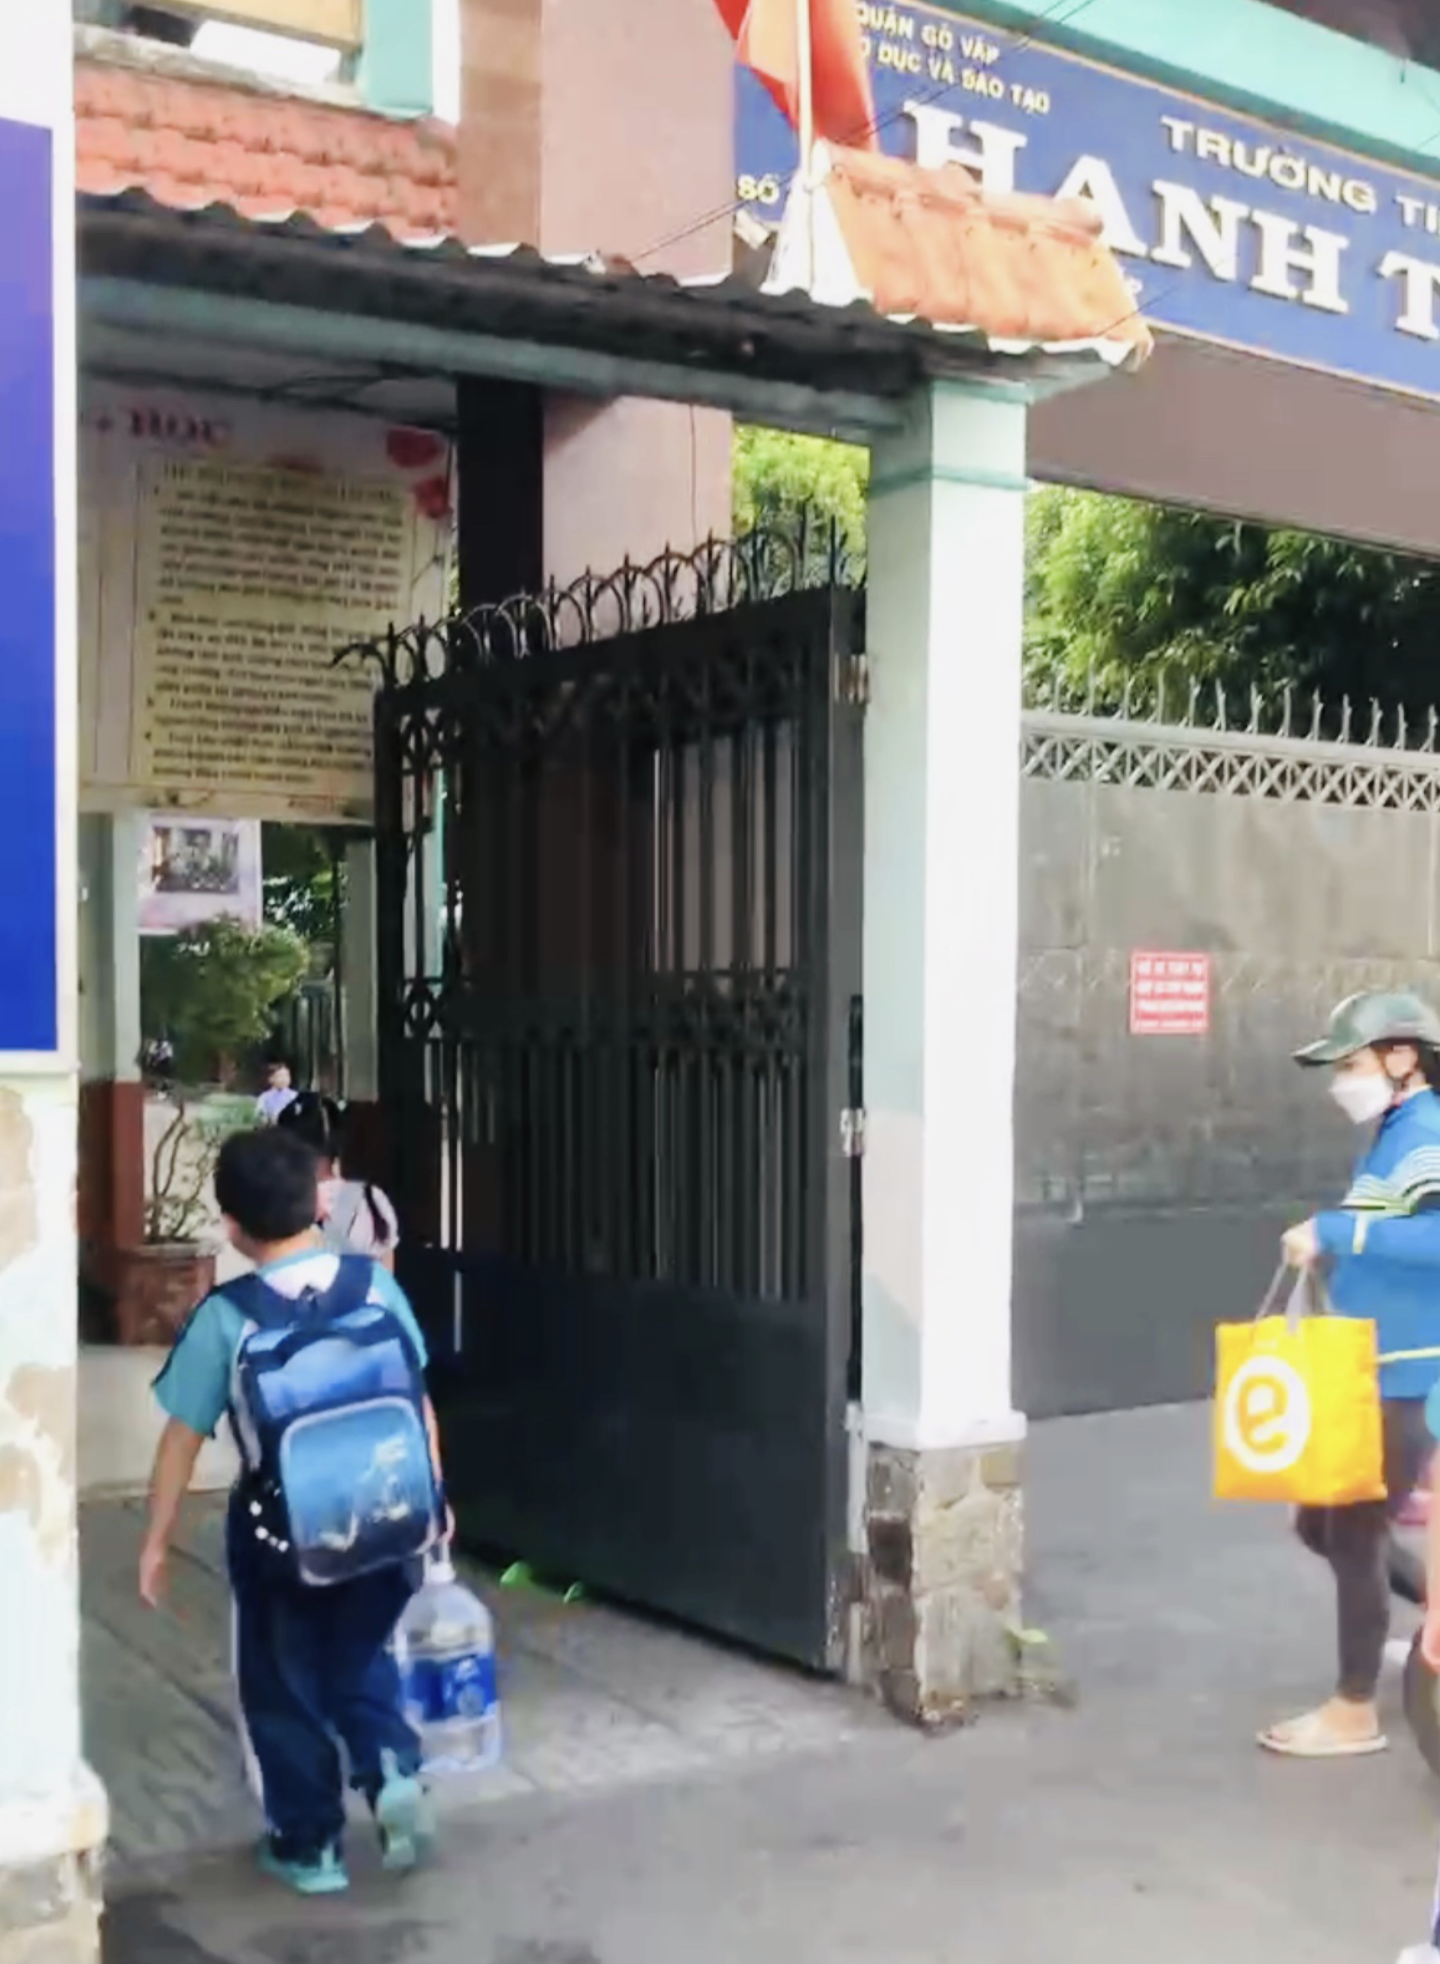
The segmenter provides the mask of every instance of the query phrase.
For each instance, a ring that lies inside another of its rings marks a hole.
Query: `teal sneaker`
[[[315,1856],[289,1860],[277,1854],[269,1839],[261,1843],[258,1853],[258,1862],[262,1871],[280,1881],[297,1893],[306,1896],[338,1894],[349,1889],[349,1877],[338,1848],[332,1845]]]
[[[372,1805],[381,1845],[383,1867],[390,1872],[406,1872],[414,1868],[422,1858],[433,1838],[433,1824],[428,1797],[418,1778],[401,1772],[395,1754],[387,1751],[382,1756],[382,1783]]]

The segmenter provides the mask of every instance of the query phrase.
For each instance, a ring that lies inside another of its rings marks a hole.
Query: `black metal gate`
[[[851,1364],[856,1197],[842,1116],[852,1097],[861,955],[861,596],[838,583],[836,559],[760,537],[394,636],[366,651],[384,667],[375,716],[381,1096],[406,1240],[400,1269],[430,1338],[454,1504],[463,1538],[821,1669],[839,1663],[847,1467],[844,1413]]]

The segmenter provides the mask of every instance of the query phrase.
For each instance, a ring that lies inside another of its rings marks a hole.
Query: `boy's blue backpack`
[[[240,1487],[258,1538],[303,1582],[317,1587],[335,1584],[421,1556],[441,1537],[444,1510],[429,1448],[422,1369],[410,1334],[391,1308],[369,1300],[376,1266],[368,1256],[341,1256],[331,1287],[290,1298],[253,1273],[226,1284],[221,1292],[247,1321],[234,1363],[230,1413],[246,1470]]]

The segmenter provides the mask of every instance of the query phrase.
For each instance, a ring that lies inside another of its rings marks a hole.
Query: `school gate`
[[[845,1147],[861,957],[860,595],[843,587],[833,545],[757,536],[399,634],[357,652],[381,667],[375,722],[380,1092],[394,1188],[405,1228],[400,1267],[432,1346],[453,1503],[464,1538],[821,1669],[841,1664],[848,1467],[845,1410],[856,1345],[857,1164]]]
[[[821,1669],[838,1665],[845,1603],[846,1402],[859,1395],[863,605],[831,550],[755,538],[411,630],[349,654],[377,662],[376,785],[381,1090],[391,1178],[406,1230],[401,1269],[433,1345],[454,1501],[466,1537]],[[1032,704],[1024,715],[1014,1331],[1018,1404],[1034,1418],[1206,1396],[1215,1320],[1250,1312],[1274,1269],[1279,1234],[1341,1185],[1355,1140],[1290,1054],[1352,989],[1406,983],[1440,996],[1440,751],[1435,723],[1313,704],[1234,705],[1195,693],[1107,714],[1085,705]],[[1208,957],[1207,1027],[1197,1034],[1131,1034],[1130,959],[1144,949]]]
[[[1032,1418],[1196,1398],[1211,1390],[1213,1323],[1253,1312],[1277,1263],[1279,1233],[1341,1191],[1357,1139],[1326,1098],[1323,1079],[1295,1067],[1290,1052],[1319,1029],[1335,1001],[1362,987],[1413,985],[1440,1003],[1440,766],[1434,713],[1420,722],[1368,706],[1249,702],[1176,694],[1110,715],[1034,706],[1024,717],[1015,1313],[1017,1402]],[[1207,954],[1211,975],[1205,1034],[1130,1034],[1130,957],[1144,950]]]

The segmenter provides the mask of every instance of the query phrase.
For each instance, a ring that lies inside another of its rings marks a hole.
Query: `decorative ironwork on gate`
[[[835,1641],[831,1577],[835,1501],[852,1312],[854,1165],[840,1152],[860,980],[860,705],[852,683],[863,614],[836,534],[756,534],[398,632],[346,653],[379,667],[375,726],[381,1088],[401,1214],[413,1244],[407,1275],[468,1418],[458,1506],[473,1534],[813,1664],[828,1661]],[[581,1448],[595,1461],[562,1496],[555,1469]]]
[[[375,665],[386,687],[408,686],[493,663],[607,641],[618,636],[731,612],[735,608],[826,589],[859,591],[863,564],[837,524],[818,524],[802,513],[793,528],[761,527],[733,539],[710,538],[688,553],[668,550],[647,563],[628,560],[607,574],[588,571],[567,585],[551,584],[539,594],[521,594],[431,622],[422,620],[377,638],[348,645],[337,653],[336,663],[357,660]]]

